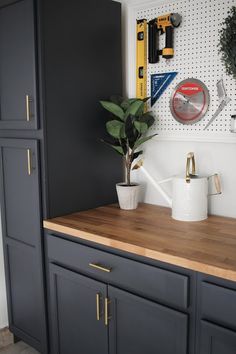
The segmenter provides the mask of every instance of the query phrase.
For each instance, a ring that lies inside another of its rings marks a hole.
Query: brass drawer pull
[[[111,318],[108,313],[109,311],[108,307],[111,302],[108,298],[105,298],[105,314],[104,318],[105,326],[108,326],[109,325],[109,321]]]
[[[30,109],[30,103],[34,100],[28,95],[25,96],[26,100],[26,118],[28,123],[33,116]]]
[[[28,175],[30,176],[32,172],[31,159],[31,150],[29,149],[27,149],[27,163],[28,167],[27,165],[28,169]]]
[[[98,322],[100,319],[100,295],[98,292],[96,295],[96,316]]]
[[[108,268],[100,265],[99,264],[89,263],[89,266],[97,269],[102,271],[110,273],[112,270],[112,268]]]

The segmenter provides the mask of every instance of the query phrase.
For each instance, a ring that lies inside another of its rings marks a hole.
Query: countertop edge
[[[195,261],[187,258],[171,255],[167,253],[161,252],[147,248],[141,247],[131,243],[110,239],[106,237],[91,233],[83,231],[73,228],[55,224],[55,223],[48,220],[43,220],[43,226],[44,228],[52,231],[71,236],[102,245],[113,248],[133,254],[149,258],[155,260],[199,272],[233,281],[236,281],[236,271],[231,270],[222,268],[209,264],[202,262]]]

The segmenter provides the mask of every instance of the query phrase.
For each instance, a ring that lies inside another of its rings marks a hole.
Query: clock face
[[[183,124],[191,124],[195,123],[203,118],[207,111],[209,106],[210,99],[208,90],[204,83],[199,80],[195,79],[188,79],[179,83],[173,92],[171,97],[170,104],[171,113],[176,120]]]

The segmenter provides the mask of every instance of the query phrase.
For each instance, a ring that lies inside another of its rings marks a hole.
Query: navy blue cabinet
[[[42,262],[39,249],[11,240],[5,240],[5,255],[6,261],[5,263],[7,279],[8,301],[9,327],[16,337],[20,338],[25,341],[42,353],[47,353],[47,335],[44,292],[44,282],[42,274]]]
[[[235,354],[236,350],[236,333],[222,327],[203,321],[201,323],[201,328],[200,345],[199,354]]]
[[[145,353],[152,354],[187,354],[188,343],[188,315],[179,312],[101,282],[50,263],[49,265],[51,338],[53,347],[52,354],[73,354],[77,352],[83,354],[92,354],[96,352],[106,354],[141,354]]]
[[[97,7],[97,0],[80,1],[76,0],[0,0],[0,116],[1,204],[10,329],[15,336],[30,344],[42,353],[48,353],[49,349],[47,332],[48,324],[45,302],[46,294],[44,267],[44,245],[42,231],[42,218],[48,218],[115,202],[116,198],[115,183],[122,181],[122,160],[99,141],[104,135],[106,116],[98,101],[107,98],[113,94],[121,94],[122,89],[121,74],[121,4],[108,0],[101,0]],[[102,347],[100,352],[105,353]]]
[[[44,285],[42,259],[41,230],[41,210],[40,195],[39,172],[39,156],[38,143],[36,140],[14,139],[0,139],[0,168],[1,191],[2,221],[5,253],[8,296],[8,302],[9,322],[10,328],[14,334],[28,342],[42,352],[46,352],[46,317],[44,293]]]
[[[49,275],[48,279],[50,292],[49,297],[50,329],[53,346],[53,354],[63,353],[93,354],[94,352],[114,354],[194,354],[193,347],[193,312],[195,299],[191,296],[194,290],[194,279],[191,271],[179,272],[171,266],[169,270],[162,264],[155,262],[151,265],[145,259],[139,260],[130,259],[125,253],[121,256],[105,250],[95,248],[92,244],[86,245],[71,241],[53,234],[45,233]]]
[[[36,140],[16,139],[0,139],[1,169],[2,193],[2,203],[4,206],[3,213],[5,237],[28,245],[34,247],[38,245],[41,234],[41,214],[39,168],[39,156],[38,143]]]
[[[49,265],[50,278],[51,313],[52,333],[52,354],[72,354],[76,353],[87,354],[92,354],[97,353],[108,354],[108,330],[104,323],[104,302],[107,295],[107,289],[106,285],[102,283],[52,264]]]
[[[36,109],[37,105],[36,80],[35,26],[34,17],[34,2],[31,0],[22,0],[13,4],[9,3],[4,6],[0,7],[0,86],[0,129],[37,129],[37,113]]]
[[[137,296],[108,285],[109,307],[109,314],[110,354],[187,354],[188,352],[188,317],[187,315],[173,310]]]
[[[50,324],[54,349],[53,354],[60,352],[58,348],[64,348],[61,353],[80,353],[81,343],[82,347],[81,353],[90,354],[94,343],[98,348],[103,345],[101,353],[120,354],[236,354],[236,283],[148,259],[130,254],[80,239],[72,239],[65,235],[46,230],[45,234],[50,288],[49,298]],[[99,295],[99,319],[97,324],[96,294]],[[83,322],[83,327],[77,336],[74,329],[81,327]],[[88,341],[92,331],[94,342]]]
[[[197,354],[236,354],[236,283],[219,278],[214,277],[203,274],[198,274],[197,303],[197,314],[196,318],[197,324],[196,340],[197,350],[196,349]]]

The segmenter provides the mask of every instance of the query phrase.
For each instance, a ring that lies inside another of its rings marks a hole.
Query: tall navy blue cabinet
[[[43,252],[42,219],[53,217],[110,203],[116,201],[115,190],[115,183],[122,180],[122,167],[120,159],[98,140],[104,135],[105,114],[99,104],[99,100],[108,98],[112,94],[121,94],[121,47],[120,4],[109,0],[66,1],[62,0],[0,0],[0,153],[1,175],[1,208],[10,328],[14,335],[30,344],[42,353],[48,353],[46,297],[43,260]]]

